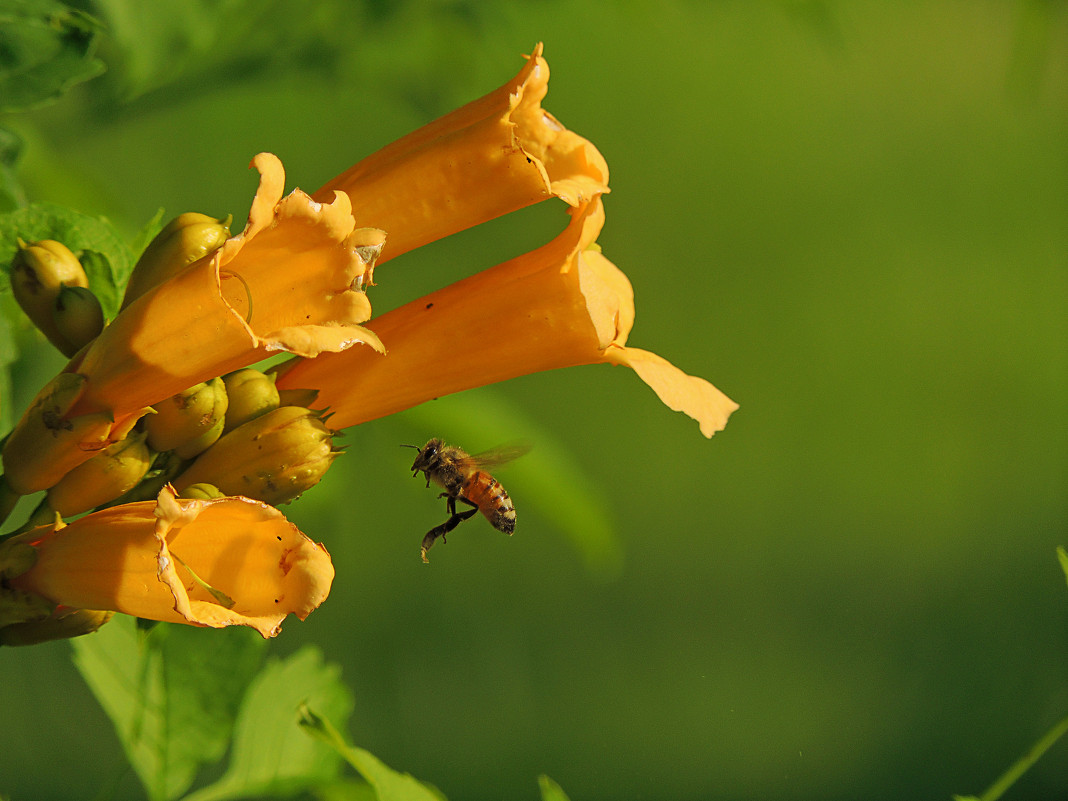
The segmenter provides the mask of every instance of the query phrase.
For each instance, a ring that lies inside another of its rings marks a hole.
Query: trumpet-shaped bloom
[[[547,92],[549,70],[539,43],[517,76],[498,89],[426,125],[364,159],[313,193],[316,200],[326,200],[337,190],[351,198],[353,214],[360,224],[384,229],[388,235],[379,263],[422,245],[554,196],[575,207],[608,190],[608,164],[588,140],[569,130],[540,105]]]
[[[385,236],[380,230],[355,227],[347,195],[338,192],[329,203],[314,201],[298,189],[283,199],[284,171],[276,156],[260,153],[252,163],[262,174],[245,229],[225,242],[221,248],[137,297],[90,345],[71,361],[64,372],[81,376],[78,395],[52,423],[53,430],[69,430],[68,420],[96,413],[110,423],[71,443],[71,437],[25,436],[18,431],[41,425],[25,416],[4,451],[4,469],[12,485],[24,493],[52,486],[63,474],[124,433],[145,408],[198,383],[254,363],[279,350],[310,357],[325,351],[340,351],[358,342],[380,348],[376,337],[358,324],[370,317],[370,305],[362,288]]]
[[[241,497],[200,500],[177,499],[166,489],[157,500],[118,506],[88,515],[71,524],[39,527],[18,537],[38,551],[35,566],[9,582],[13,588],[38,595],[66,608],[116,611],[148,619],[214,627],[241,625],[253,627],[265,637],[275,636],[289,612],[303,620],[327,598],[335,571],[324,547],[311,541],[273,507]]]
[[[572,220],[564,232],[541,248],[449,286],[378,317],[368,324],[388,349],[384,355],[361,348],[312,360],[295,360],[280,368],[277,384],[280,389],[318,389],[317,403],[332,410],[331,426],[342,428],[377,418],[447,394],[543,370],[593,363],[607,363],[631,367],[669,407],[697,419],[703,434],[711,438],[738,406],[706,380],[685,373],[657,355],[626,345],[634,317],[633,293],[628,279],[594,245],[605,218],[599,198],[571,210]]]

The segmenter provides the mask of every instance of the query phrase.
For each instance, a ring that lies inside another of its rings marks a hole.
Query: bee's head
[[[426,471],[430,466],[440,450],[443,444],[442,440],[438,438],[433,438],[422,448],[412,445],[402,445],[402,447],[410,447],[416,449],[418,453],[412,467],[413,477],[421,471]]]

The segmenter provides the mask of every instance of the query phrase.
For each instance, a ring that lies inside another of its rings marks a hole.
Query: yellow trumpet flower
[[[628,279],[594,246],[605,217],[599,198],[571,210],[572,220],[565,231],[543,247],[444,288],[376,318],[368,324],[388,349],[383,355],[360,348],[311,360],[294,360],[278,368],[279,390],[317,389],[316,406],[331,410],[330,424],[337,430],[391,414],[440,396],[544,370],[595,363],[630,366],[669,407],[695,418],[707,438],[723,428],[737,405],[705,379],[688,375],[657,355],[626,344],[634,318],[633,292]]]
[[[568,129],[540,105],[547,92],[549,69],[539,42],[518,75],[498,89],[426,125],[365,158],[312,194],[316,200],[328,200],[336,190],[343,192],[351,199],[353,216],[362,224],[387,231],[387,240],[378,264],[412,249],[554,196],[574,207],[608,191],[609,172],[605,160],[592,143]]]
[[[207,500],[178,499],[166,488],[157,500],[128,504],[90,514],[66,526],[60,522],[32,529],[16,539],[35,548],[37,560],[29,570],[7,581],[13,589],[39,596],[62,608],[120,612],[143,618],[218,628],[233,625],[251,626],[266,638],[276,636],[285,617],[291,613],[303,620],[326,599],[335,573],[328,552],[303,534],[276,509],[258,501],[229,497]]]

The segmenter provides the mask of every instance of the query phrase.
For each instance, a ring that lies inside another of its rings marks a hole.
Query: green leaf
[[[352,693],[340,682],[338,666],[324,664],[321,652],[312,646],[307,646],[285,660],[269,662],[250,686],[239,711],[229,766],[219,781],[187,796],[185,801],[213,801],[254,796],[283,796],[294,795],[336,779],[341,760],[336,753],[308,736],[298,725],[298,709],[306,701],[336,720],[347,721],[353,706]]]
[[[75,84],[91,79],[105,70],[105,65],[94,57],[96,41],[102,26],[90,16],[53,0],[8,0],[0,13],[0,112],[26,110],[53,102]]]
[[[17,360],[19,351],[12,330],[10,319],[6,313],[0,313],[0,431],[9,432],[13,426],[12,407],[13,390],[10,365]],[[9,298],[0,298],[0,308],[8,306]]]
[[[42,202],[33,204],[0,216],[0,268],[6,277],[12,259],[18,247],[17,238],[30,242],[48,238],[60,241],[78,255],[88,276],[90,287],[100,300],[107,318],[114,318],[121,301],[121,292],[132,269],[132,262],[130,250],[112,225],[107,221],[55,204]]]
[[[157,211],[145,224],[138,233],[135,238],[130,247],[135,262],[155,237],[162,229],[164,225],[163,221],[165,212],[164,208],[160,207]]]
[[[562,789],[556,782],[546,775],[540,775],[538,780],[542,801],[570,801]]]
[[[21,154],[23,147],[22,139],[18,135],[6,128],[0,126],[0,213],[8,212],[26,205],[27,201],[25,191],[16,177],[14,168]]]
[[[233,45],[243,30],[255,23],[257,17],[268,5],[259,0],[136,0],[96,0],[95,7],[106,22],[110,36],[121,51],[124,92],[128,98],[133,98],[178,80],[212,58],[215,50]]]
[[[445,797],[437,789],[420,782],[409,774],[394,771],[369,752],[348,744],[337,729],[326,719],[313,711],[309,705],[302,705],[300,723],[315,738],[323,742],[345,759],[366,781],[374,790],[377,801],[445,801]]]
[[[622,563],[622,551],[611,521],[608,503],[598,483],[575,459],[569,447],[529,418],[517,407],[486,391],[451,396],[407,410],[396,418],[416,428],[422,441],[414,444],[421,446],[430,436],[440,436],[449,444],[457,445],[472,453],[519,439],[532,444],[531,452],[493,472],[507,489],[521,518],[524,509],[534,509],[566,535],[591,570],[598,575],[611,576],[618,572]]]
[[[315,794],[318,801],[378,801],[378,797],[373,787],[361,779],[353,778],[344,778],[318,788]]]
[[[1058,546],[1057,551],[1059,562],[1066,577],[1066,581],[1068,581],[1068,553],[1063,546]]]
[[[226,751],[241,695],[260,663],[264,641],[251,631],[233,629],[215,630],[161,623],[147,631],[139,629],[134,619],[119,615],[94,635],[73,640],[74,662],[113,723],[120,740],[150,799],[161,801],[175,798],[189,788],[201,765],[219,760]]]

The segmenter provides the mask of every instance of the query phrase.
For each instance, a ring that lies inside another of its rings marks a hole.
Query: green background
[[[20,174],[31,196],[106,215],[131,236],[158,208],[244,217],[256,181],[245,165],[261,149],[281,156],[291,185],[311,190],[374,149],[508,80],[540,40],[553,74],[545,107],[600,148],[613,171],[602,247],[634,283],[638,318],[630,341],[710,380],[742,405],[724,432],[706,442],[692,421],[666,410],[630,371],[600,366],[538,375],[454,397],[347,432],[348,451],[320,486],[285,512],[332,553],[339,572],[330,600],[303,624],[291,619],[272,652],[318,643],[357,693],[352,741],[458,799],[535,799],[537,773],[549,773],[575,801],[603,799],[948,799],[951,793],[978,793],[1068,710],[1068,594],[1054,547],[1068,543],[1068,10],[1063,2],[734,2],[338,3],[163,4],[139,21],[104,0],[91,8],[111,26],[107,73],[47,108],[6,120],[27,142]],[[117,798],[141,798],[104,716],[72,667],[66,642],[0,653],[0,703],[7,729],[0,755],[0,793],[15,799],[88,797],[117,779]],[[508,541],[479,521],[464,526],[420,564],[418,539],[442,517],[442,503],[409,476],[411,453],[398,447],[436,434],[476,451],[517,435],[533,439],[532,467],[499,472],[520,510],[517,534]],[[371,299],[379,312],[538,245],[562,227],[562,205],[543,205],[383,264]],[[589,476],[590,507],[607,509],[616,544],[586,559],[556,520],[581,515],[538,483],[571,480],[553,456],[562,451]],[[1068,794],[1068,743],[1059,743],[1006,798],[1051,800]],[[61,362],[41,348],[14,368],[17,411]]]

